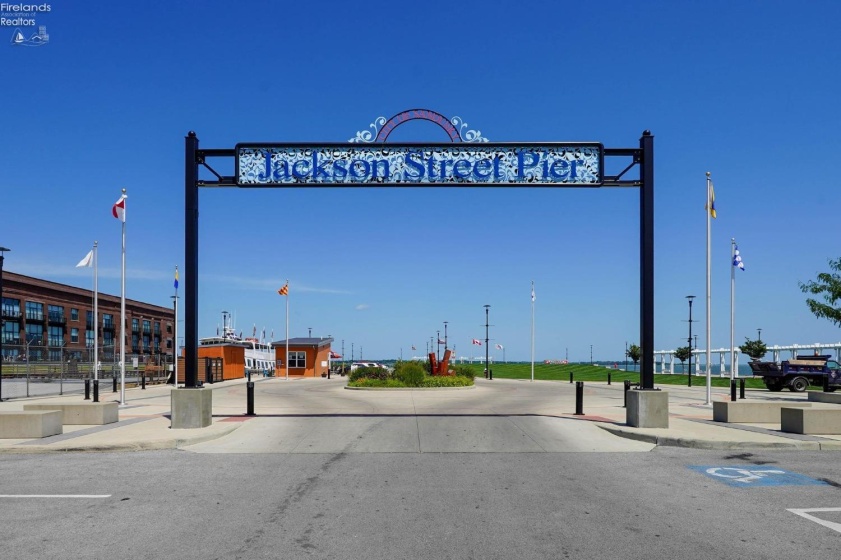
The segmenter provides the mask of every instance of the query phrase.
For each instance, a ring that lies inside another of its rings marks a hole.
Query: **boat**
[[[267,376],[274,376],[275,368],[275,354],[271,345],[255,337],[242,338],[242,332],[238,335],[230,322],[230,317],[228,313],[223,311],[223,325],[221,333],[217,327],[217,336],[203,338],[199,340],[199,347],[228,346],[240,346],[245,348],[245,377],[252,373]]]

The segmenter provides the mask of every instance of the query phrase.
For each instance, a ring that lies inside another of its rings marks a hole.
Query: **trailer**
[[[754,376],[762,377],[767,388],[771,391],[780,391],[786,387],[793,392],[803,392],[811,385],[825,387],[829,392],[834,391],[841,382],[841,367],[836,360],[831,360],[831,355],[816,355],[812,356],[798,356],[794,359],[780,362],[764,362],[756,360],[749,363]]]

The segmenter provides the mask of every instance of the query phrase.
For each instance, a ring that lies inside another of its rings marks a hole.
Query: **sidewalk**
[[[841,450],[841,436],[816,436],[782,433],[778,424],[750,425],[712,422],[712,406],[705,404],[705,387],[662,386],[669,394],[670,421],[667,429],[627,427],[622,384],[588,383],[585,387],[583,416],[575,416],[574,385],[563,382],[496,380],[476,379],[476,390],[457,392],[461,400],[473,398],[477,405],[499,416],[514,415],[546,416],[592,422],[614,435],[663,446],[732,450],[743,449]],[[245,416],[245,379],[213,384],[213,421],[209,427],[198,429],[170,429],[170,386],[159,385],[126,390],[126,405],[119,408],[119,422],[100,426],[82,426],[64,425],[64,434],[38,439],[0,439],[0,453],[36,453],[70,451],[129,451],[180,448],[226,436],[254,417]],[[355,409],[344,399],[346,378],[294,380],[255,378],[256,417],[305,416],[328,416],[359,415],[358,410],[374,410],[373,414],[391,414],[402,410],[407,393],[414,393],[414,400],[443,400],[439,414],[458,416],[464,409],[464,401],[446,410],[446,399],[436,399],[429,390],[401,391],[389,399],[380,390],[375,398],[370,392],[352,391]],[[18,399],[0,402],[0,410],[22,410],[25,403],[84,402],[80,394],[64,396]],[[746,395],[750,399],[806,401],[805,393],[775,393],[753,390]],[[729,400],[729,391],[713,388],[713,400]],[[102,402],[118,402],[119,393],[109,393],[99,396]],[[307,396],[306,404],[290,398],[289,391]],[[368,405],[364,399],[371,399],[376,405]],[[411,408],[401,414],[412,414]]]

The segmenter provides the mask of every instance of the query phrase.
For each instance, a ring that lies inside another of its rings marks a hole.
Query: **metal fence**
[[[2,378],[0,382],[0,393],[3,399],[83,393],[85,380],[94,379],[93,350],[68,352],[64,347],[28,345],[12,345],[3,343]],[[125,367],[126,386],[141,384],[145,376],[145,383],[162,383],[171,382],[172,368],[172,356],[163,354],[153,355],[126,354]],[[120,382],[119,351],[115,352],[111,349],[104,349],[100,351],[98,378],[100,382],[100,395],[108,392],[115,379]]]

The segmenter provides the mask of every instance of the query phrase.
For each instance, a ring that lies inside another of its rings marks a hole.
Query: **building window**
[[[78,321],[79,319],[79,310],[75,308],[71,308],[70,314],[71,316],[71,320],[74,321]]]
[[[63,346],[64,340],[63,326],[52,326],[52,325],[48,327],[48,345],[51,346],[58,347]]]
[[[93,312],[91,311],[86,311],[86,328],[89,329],[93,329]],[[93,336],[91,333],[91,337]]]
[[[52,305],[48,305],[48,317],[50,321],[57,322],[64,322],[64,309],[62,306]]]
[[[16,345],[20,344],[19,333],[20,327],[17,322],[11,321],[2,321],[2,336],[3,344],[12,344]],[[8,355],[4,349],[4,354]]]
[[[115,329],[114,325],[113,316],[112,314],[103,314],[103,328],[106,329]]]
[[[43,321],[44,317],[43,310],[43,304],[34,302],[27,301],[25,305],[26,305],[26,319],[33,321]]]
[[[151,334],[151,322],[148,320],[143,320],[142,322],[143,334],[147,335]]]
[[[79,329],[77,328],[71,328],[71,343],[78,343],[79,341]]]
[[[26,323],[26,341],[31,345],[40,346],[44,345],[43,337],[44,329],[42,324],[34,323]]]
[[[93,348],[94,346],[94,331],[92,330],[86,330],[86,347],[89,348]]]
[[[16,299],[2,297],[2,317],[11,317],[16,318],[20,317],[20,300]]]
[[[154,325],[154,332],[155,336],[160,337],[161,333],[161,326],[159,322],[155,322]]]
[[[115,339],[114,333],[111,331],[103,331],[103,343],[104,347],[111,347],[114,345]]]
[[[306,368],[306,352],[302,351],[294,351],[289,353],[289,368]]]

